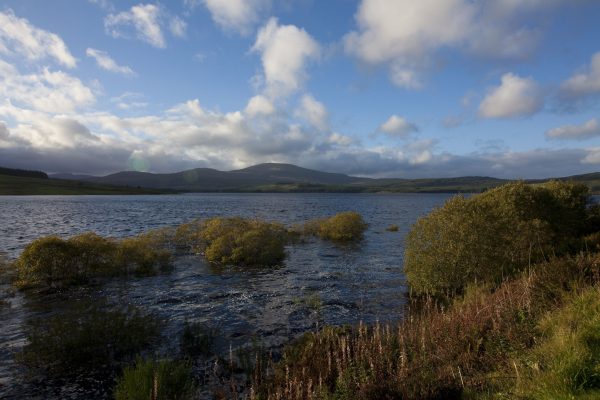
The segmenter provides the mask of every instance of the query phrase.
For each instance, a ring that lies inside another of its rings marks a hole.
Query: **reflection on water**
[[[176,258],[175,269],[171,274],[137,279],[116,279],[100,287],[79,289],[69,294],[46,296],[19,293],[9,298],[10,306],[0,306],[0,398],[17,398],[36,396],[40,398],[101,398],[107,395],[106,388],[94,389],[85,381],[36,384],[23,380],[24,371],[14,362],[14,354],[24,343],[26,321],[59,312],[73,303],[73,298],[107,298],[108,303],[136,305],[167,320],[164,345],[159,352],[172,355],[178,347],[176,341],[186,320],[202,323],[221,332],[217,347],[223,351],[247,344],[257,337],[266,348],[276,349],[294,337],[321,324],[349,324],[399,319],[402,313],[404,286],[402,267],[403,239],[411,225],[417,218],[445,201],[450,195],[440,194],[380,195],[370,194],[191,194],[168,196],[80,196],[0,197],[0,249],[15,258],[26,244],[40,236],[52,234],[67,236],[89,231],[108,236],[123,237],[154,228],[179,224],[197,218],[238,215],[282,222],[289,225],[350,210],[358,211],[369,224],[364,241],[357,246],[340,246],[317,240],[288,246],[285,266],[273,269],[244,271],[212,268],[196,255],[181,255]],[[389,224],[398,224],[400,232],[385,232]],[[310,298],[318,298],[318,307],[311,306]],[[9,287],[5,285],[2,289],[4,298]]]

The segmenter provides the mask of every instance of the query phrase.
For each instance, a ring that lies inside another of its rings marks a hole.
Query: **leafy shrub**
[[[585,232],[589,192],[586,186],[572,183],[552,182],[542,185],[527,185],[521,182],[502,186],[467,199],[463,197],[454,197],[443,206],[418,220],[411,230],[406,241],[404,270],[413,293],[428,293],[434,295],[450,294],[462,291],[469,282],[482,281],[498,282],[536,261],[542,260],[553,254],[567,251],[574,242],[574,238]]]
[[[55,236],[48,236],[35,240],[26,247],[16,262],[18,273],[17,285],[23,288],[34,286],[40,286],[50,288],[63,288],[73,285],[84,284],[95,278],[103,278],[133,273],[146,275],[155,273],[157,268],[166,269],[170,262],[170,252],[159,245],[156,238],[150,235],[144,235],[119,241],[104,238],[94,233],[85,233],[65,240]]]
[[[200,234],[200,249],[204,250],[205,256],[209,262],[222,265],[251,266],[271,266],[280,264],[285,259],[286,230],[280,224],[248,219],[237,217],[221,218],[217,217],[205,221]]]
[[[28,328],[28,342],[20,355],[20,360],[31,368],[44,370],[51,374],[61,376],[90,370],[115,363],[130,360],[137,354],[152,344],[160,332],[158,320],[132,307],[121,310],[104,310],[97,305],[78,307],[65,313],[33,321]]]
[[[366,230],[367,226],[359,213],[350,211],[348,212],[342,212],[328,218],[318,219],[307,222],[304,226],[304,233],[317,236],[323,239],[342,242],[356,241],[362,239],[364,231]]]
[[[159,361],[145,360],[138,358],[134,367],[125,367],[123,375],[118,381],[116,386],[114,395],[116,400],[146,400],[150,399],[161,400],[179,400],[192,399],[196,390],[196,386],[193,380],[191,367],[186,361],[175,361],[167,360]]]

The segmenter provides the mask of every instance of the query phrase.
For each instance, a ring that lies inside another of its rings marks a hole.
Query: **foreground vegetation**
[[[596,398],[600,392],[600,257],[597,234],[585,235],[599,230],[595,208],[588,206],[588,190],[581,185],[555,182],[542,186],[528,186],[521,183],[508,185],[470,199],[456,198],[415,224],[407,245],[407,274],[413,295],[406,318],[397,325],[348,328],[327,327],[320,332],[307,334],[286,350],[281,361],[266,368],[270,373],[255,376],[252,394],[253,399],[483,399],[498,398],[551,399]]]
[[[409,317],[398,325],[350,328],[326,328],[320,332],[307,334],[294,345],[286,350],[282,361],[274,366],[274,375],[256,383],[255,399],[399,399],[506,398],[554,399],[597,394],[600,389],[598,370],[600,359],[599,339],[600,321],[598,316],[600,255],[588,255],[560,259],[538,265],[530,272],[502,284],[496,289],[476,285],[445,310],[431,302],[409,313]]]
[[[415,224],[406,241],[405,271],[411,291],[405,317],[399,324],[347,327],[329,327],[307,334],[285,349],[280,362],[259,356],[238,358],[242,367],[234,366],[232,353],[229,366],[246,372],[251,385],[250,399],[324,399],[328,400],[373,399],[591,399],[600,396],[600,214],[597,207],[590,204],[589,190],[582,184],[557,182],[531,186],[521,182],[509,184],[469,198],[456,197]],[[134,367],[131,362],[134,352],[143,352],[156,335],[137,322],[126,328],[127,317],[106,317],[120,324],[107,329],[131,331],[145,340],[118,339],[130,347],[98,341],[87,326],[94,326],[101,317],[79,317],[72,323],[51,320],[43,329],[34,329],[22,360],[33,366],[77,364],[83,360],[64,357],[79,346],[94,349],[84,360],[97,358],[94,352],[107,347],[120,350],[116,359],[129,361],[115,389],[116,398],[192,398],[197,387],[189,362],[208,353],[214,335],[198,325],[186,325],[180,345],[182,354],[188,354],[189,360],[156,360],[139,358]],[[215,218],[153,232],[143,237],[150,249],[181,248],[203,253],[209,262],[221,265],[277,265],[284,260],[286,243],[299,233],[337,242],[361,240],[366,225],[359,214],[349,212],[308,223],[291,231],[278,224],[241,218]],[[78,271],[73,282],[91,279],[98,271],[135,270],[137,263],[130,264],[135,247],[90,235],[65,241],[50,238],[50,254],[75,254],[78,261],[68,271]],[[39,265],[51,265],[52,279],[64,276],[63,265],[41,262],[48,256],[41,250],[22,253],[30,274]],[[235,398],[236,384],[224,381],[223,386],[231,385],[231,392],[222,398]],[[34,281],[47,283],[47,274]],[[319,307],[318,299],[305,301]],[[116,254],[107,261],[102,254]],[[49,351],[38,344],[48,342]],[[99,337],[105,337],[101,327]]]
[[[184,400],[193,398],[196,389],[193,379],[192,372],[189,362],[183,361],[161,360],[163,361],[145,360],[138,358],[135,365],[124,369],[123,375],[119,380],[115,389],[114,396],[116,400]]]

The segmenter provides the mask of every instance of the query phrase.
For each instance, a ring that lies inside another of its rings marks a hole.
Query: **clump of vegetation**
[[[315,292],[302,298],[294,299],[294,303],[305,306],[310,309],[316,312],[320,312],[323,307],[323,302],[319,293]]]
[[[598,298],[584,293],[584,300],[568,305],[573,295],[589,287],[598,296],[600,254],[566,257],[532,267],[531,271],[505,282],[495,289],[486,285],[471,286],[462,298],[458,298],[447,308],[441,308],[431,301],[408,312],[409,317],[395,326],[376,325],[372,327],[342,328],[328,327],[317,333],[308,333],[294,345],[286,349],[280,362],[270,367],[271,373],[258,378],[253,385],[253,399],[271,399],[415,399],[492,398],[494,394],[502,394],[507,398],[513,398],[522,390],[519,384],[532,371],[532,380],[556,370],[563,374],[558,378],[552,376],[551,382],[586,382],[585,390],[600,390],[597,369],[600,352],[598,346]],[[553,340],[560,342],[559,351],[572,362],[566,364],[545,346],[557,347]],[[571,355],[573,347],[569,342],[563,343],[565,328],[581,348]],[[546,394],[553,392],[547,390],[537,398],[562,398]],[[532,354],[543,356],[540,361],[531,362]],[[541,335],[549,340],[537,346]],[[555,316],[546,319],[549,311]]]
[[[395,224],[392,224],[386,228],[386,231],[393,232],[398,232],[399,230],[399,226]]]
[[[541,185],[528,185],[521,182],[502,186],[470,198],[454,197],[443,206],[418,220],[411,230],[406,241],[404,270],[411,289],[415,294],[448,295],[461,292],[470,282],[499,282],[534,263],[546,259],[552,255],[565,253],[574,248],[578,249],[579,237],[589,229],[588,216],[589,189],[579,183],[551,182]]]
[[[121,310],[105,310],[97,305],[78,307],[65,313],[33,321],[28,328],[28,342],[19,357],[22,362],[30,368],[43,370],[52,375],[60,376],[74,374],[83,371],[88,371],[132,360],[135,355],[152,345],[160,334],[160,324],[155,318],[132,307]]]
[[[185,400],[194,398],[196,390],[196,385],[193,379],[191,365],[185,361],[161,360],[163,361],[144,360],[138,357],[135,366],[125,368],[122,376],[118,381],[115,389],[114,396],[116,400]]]
[[[216,331],[207,327],[200,323],[190,323],[186,321],[182,334],[180,345],[182,354],[186,357],[193,359],[202,356],[207,356],[211,354],[216,336],[217,335]]]
[[[203,229],[204,224],[202,220],[196,219],[186,223],[182,224],[178,226],[175,230],[173,237],[173,241],[176,247],[186,249],[186,250],[193,249],[200,242],[201,238],[200,234]]]
[[[52,288],[62,288],[70,286],[89,283],[93,278],[103,278],[131,274],[152,275],[158,270],[164,270],[169,266],[171,254],[164,247],[160,247],[156,238],[150,235],[141,235],[137,237],[124,239],[119,241],[105,238],[93,233],[84,233],[65,240],[56,236],[43,237],[32,242],[25,248],[16,262],[18,273],[17,285],[22,288],[37,286]]]
[[[209,262],[220,265],[251,266],[271,266],[280,265],[285,257],[285,245],[287,241],[287,233],[284,227],[280,224],[236,217],[217,217],[204,221],[200,236],[199,248],[203,251],[206,258]]]
[[[367,228],[367,225],[360,214],[356,212],[349,211],[339,213],[331,217],[327,218],[313,220],[306,223],[303,228],[304,234],[319,236],[322,239],[338,242],[348,242],[361,240],[364,232]]]
[[[114,263],[117,268],[117,275],[127,275],[132,274],[146,276],[153,275],[160,271],[165,272],[171,269],[171,261],[172,253],[167,249],[160,246],[161,239],[151,235],[139,235],[141,236],[123,239],[119,241],[115,252]]]

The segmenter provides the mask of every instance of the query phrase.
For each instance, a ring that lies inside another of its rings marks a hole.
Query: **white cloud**
[[[592,119],[581,125],[568,125],[548,130],[545,135],[551,139],[562,139],[566,140],[571,139],[578,139],[576,140],[587,139],[593,137],[600,136],[600,125],[596,119]]]
[[[359,175],[387,177],[443,177],[473,175],[473,174],[504,177],[545,177],[589,172],[600,160],[600,149],[539,150],[523,152],[508,151],[459,155],[434,152],[435,140],[418,140],[398,146],[365,147],[341,133],[319,134],[288,121],[282,112],[269,116],[261,115],[259,123],[241,112],[220,113],[202,108],[198,100],[189,100],[159,114],[134,117],[123,117],[105,112],[79,112],[56,115],[22,108],[8,103],[0,104],[0,119],[11,121],[10,125],[5,125],[10,134],[0,134],[0,157],[5,165],[53,172],[62,171],[98,174],[108,173],[133,168],[132,161],[153,172],[170,172],[202,166],[226,170],[241,168],[263,162],[287,162],[318,169]]]
[[[23,105],[39,111],[58,113],[72,112],[77,109],[91,105],[95,101],[95,97],[91,89],[84,85],[79,79],[61,71],[52,71],[47,68],[38,73],[23,75],[12,65],[0,60],[0,91],[8,101]]]
[[[64,42],[58,35],[36,27],[30,24],[27,19],[16,17],[11,10],[4,12],[0,11],[0,53],[9,54],[16,53],[26,58],[31,61],[37,61],[46,58],[52,58],[60,64],[69,68],[74,68],[78,62],[72,55]]]
[[[169,28],[172,34],[177,37],[182,38],[186,36],[187,23],[179,17],[178,16],[174,16],[170,18],[169,24]]]
[[[134,75],[134,71],[130,67],[126,66],[120,66],[109,56],[107,52],[91,48],[86,48],[86,56],[94,58],[98,66],[103,69],[108,71],[125,75]]]
[[[533,79],[520,77],[511,73],[507,73],[502,76],[500,86],[491,89],[479,106],[479,114],[486,118],[509,118],[529,116],[534,114],[541,110],[543,106],[543,94],[539,86]]]
[[[253,97],[249,100],[247,105],[245,111],[249,116],[264,115],[269,115],[275,113],[276,111],[275,107],[271,101],[262,95],[258,95]]]
[[[140,4],[134,6],[128,11],[121,12],[117,14],[110,14],[105,18],[104,23],[106,31],[115,38],[120,37],[128,37],[127,28],[133,28],[137,37],[141,40],[146,42],[157,48],[166,48],[166,42],[161,27],[162,12],[157,5],[149,4]]]
[[[223,29],[227,31],[232,31],[243,35],[247,35],[251,33],[253,28],[259,19],[261,12],[269,7],[271,0],[203,0],[205,5],[211,14],[213,21]],[[186,5],[190,8],[194,8],[198,2],[197,0],[185,0]]]
[[[301,86],[306,76],[305,67],[309,60],[319,57],[320,47],[318,43],[304,30],[292,25],[279,25],[276,18],[271,18],[266,25],[261,28],[258,34],[252,50],[261,54],[262,61],[267,95],[274,98],[288,95],[298,90]]]
[[[386,135],[404,138],[412,133],[420,131],[417,126],[409,122],[405,119],[396,115],[391,115],[388,120],[381,125],[378,130]]]
[[[356,141],[352,138],[348,136],[335,132],[328,137],[327,141],[332,144],[346,147],[347,146],[351,146],[349,145],[355,144]]]
[[[113,97],[109,100],[116,105],[119,109],[126,110],[144,108],[149,104],[143,100],[143,95],[139,93],[131,92],[125,92],[119,96]]]
[[[321,131],[325,131],[329,130],[329,114],[326,107],[320,102],[310,95],[306,94],[301,99],[300,105],[296,111],[296,115],[305,120],[313,127]]]
[[[589,67],[588,66],[580,72],[576,73],[561,85],[561,93],[564,97],[571,98],[579,98],[600,93],[600,52],[593,54]]]
[[[346,52],[357,57],[360,61],[372,65],[387,65],[390,69],[390,78],[397,86],[415,90],[422,86],[422,73],[431,67],[432,57],[437,51],[450,48],[487,57],[516,59],[528,57],[536,46],[542,34],[541,30],[533,26],[537,20],[533,17],[525,20],[524,16],[534,16],[566,0],[551,0],[547,1],[487,0],[476,2],[468,0],[362,0],[355,16],[358,27],[343,38]]]

